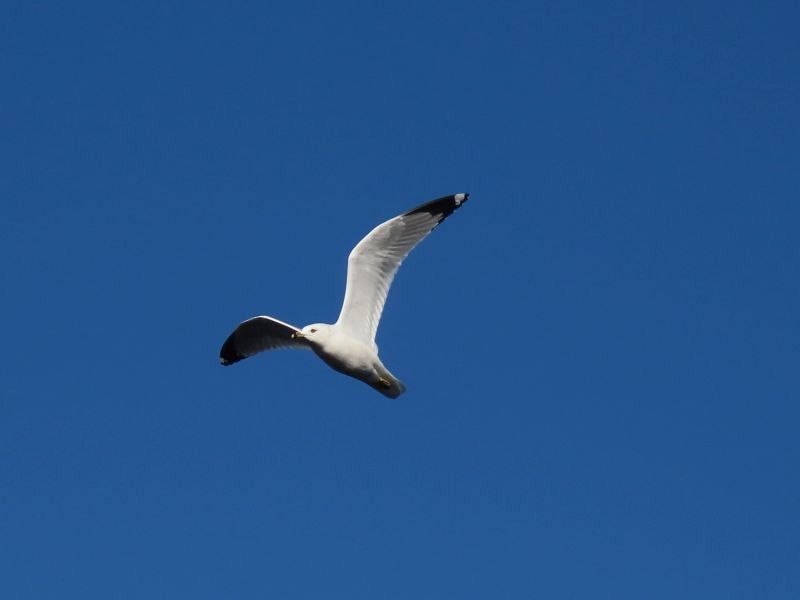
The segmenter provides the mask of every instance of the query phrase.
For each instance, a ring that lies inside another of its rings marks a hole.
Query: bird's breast
[[[327,340],[322,344],[313,347],[314,351],[330,366],[336,370],[349,375],[357,375],[370,372],[377,359],[377,354],[373,349],[362,342],[342,336],[336,336]]]

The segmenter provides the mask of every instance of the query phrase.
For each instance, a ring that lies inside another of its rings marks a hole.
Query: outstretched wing
[[[440,223],[458,208],[468,199],[468,194],[462,193],[433,200],[385,222],[374,229],[358,243],[349,255],[346,291],[342,309],[336,324],[355,338],[374,344],[375,335],[390,286],[398,269],[409,252]]]
[[[292,338],[293,334],[299,331],[296,327],[266,316],[257,316],[242,322],[227,339],[220,350],[220,363],[226,366],[263,351],[281,348],[309,348],[307,342],[301,338]]]

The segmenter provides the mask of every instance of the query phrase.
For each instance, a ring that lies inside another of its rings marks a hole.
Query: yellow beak
[[[297,332],[293,332],[291,336],[292,339],[300,338],[304,338],[304,336],[302,332],[298,331]]]

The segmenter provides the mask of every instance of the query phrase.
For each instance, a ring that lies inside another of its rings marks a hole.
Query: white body
[[[304,327],[296,337],[301,337],[307,341],[314,352],[333,369],[362,381],[389,397],[395,398],[405,391],[405,386],[387,370],[380,360],[377,347],[374,343],[369,343],[351,336],[337,324],[332,325],[319,323]]]

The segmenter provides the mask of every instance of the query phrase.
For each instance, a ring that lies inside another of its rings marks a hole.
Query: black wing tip
[[[235,334],[232,334],[223,345],[220,351],[220,364],[227,366],[231,365],[247,357],[234,350],[235,342]]]
[[[404,214],[409,215],[425,212],[438,217],[440,222],[446,218],[461,206],[465,202],[469,199],[469,193],[459,193],[442,197],[425,203]]]
[[[245,356],[239,355],[224,355],[220,354],[220,364],[224,366],[229,366],[246,358]]]

